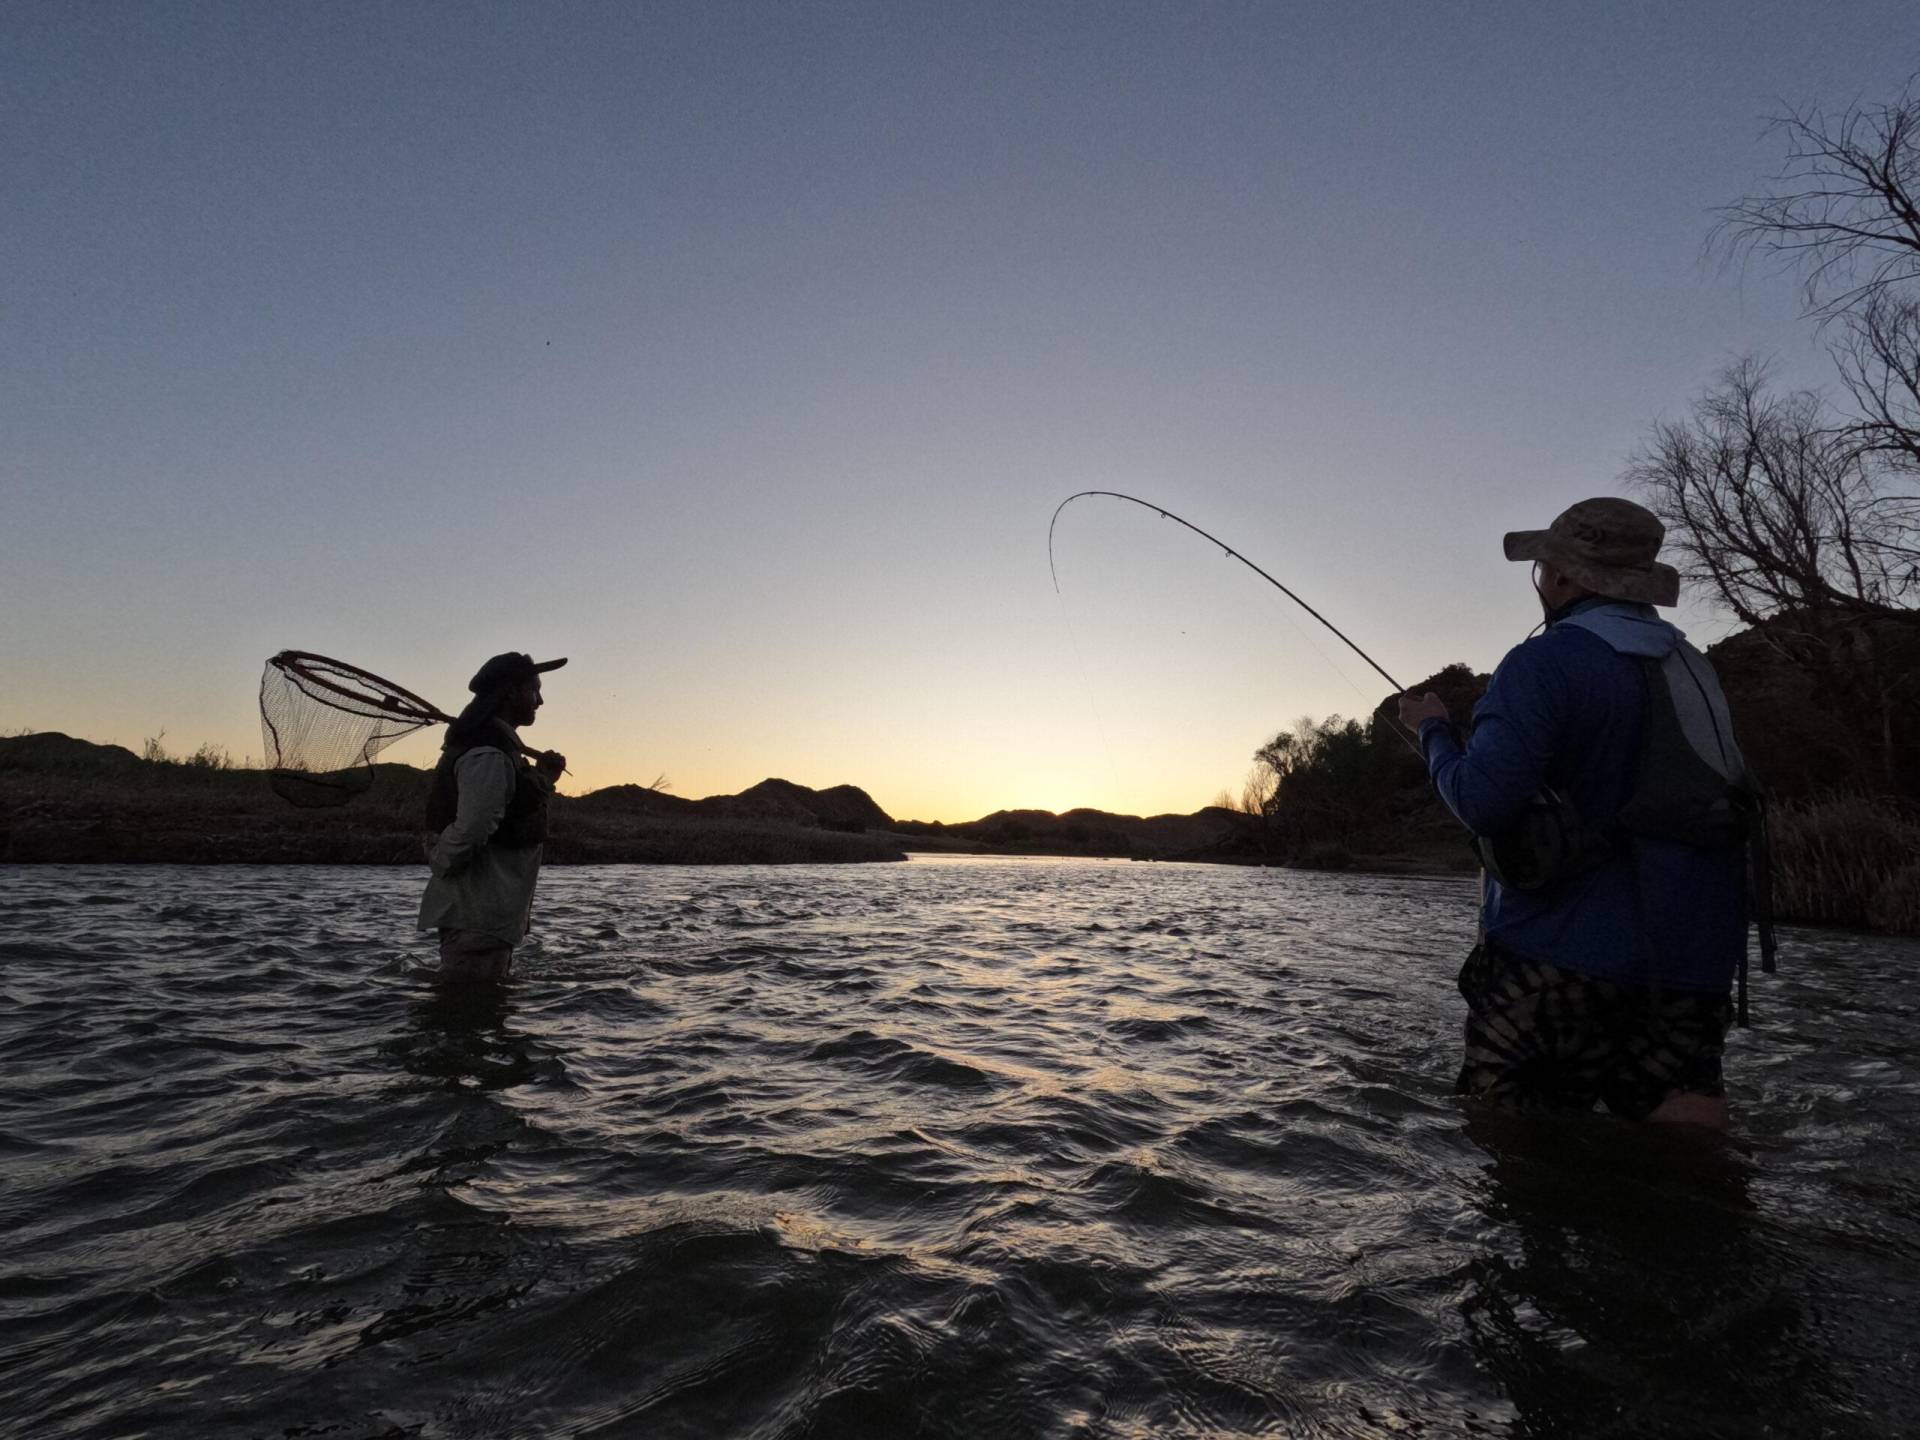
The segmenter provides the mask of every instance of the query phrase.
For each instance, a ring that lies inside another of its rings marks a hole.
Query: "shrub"
[[[1337,871],[1349,869],[1355,862],[1355,857],[1342,845],[1335,843],[1323,843],[1309,846],[1300,852],[1296,859],[1296,864],[1303,868],[1318,870]]]
[[[209,742],[204,743],[190,755],[176,755],[164,747],[164,730],[157,735],[147,737],[143,742],[141,758],[152,763],[182,767],[202,771],[227,771],[235,768],[235,763],[226,748]]]

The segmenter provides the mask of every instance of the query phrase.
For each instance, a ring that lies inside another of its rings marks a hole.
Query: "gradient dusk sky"
[[[478,661],[507,648],[570,657],[530,738],[568,752],[573,791],[665,773],[682,796],[735,791],[772,774],[808,785],[861,784],[894,816],[957,820],[1009,806],[1188,812],[1240,781],[1257,744],[1303,714],[1364,713],[1386,689],[1255,577],[1146,511],[1096,500],[1062,516],[1059,598],[1047,574],[1047,517],[1065,495],[1090,486],[1142,493],[1214,531],[1291,584],[1406,682],[1460,659],[1486,670],[1537,618],[1525,568],[1501,561],[1498,536],[1619,485],[1629,452],[1742,351],[1766,353],[1794,384],[1829,378],[1790,276],[1702,259],[1714,208],[1761,184],[1784,157],[1763,121],[1785,106],[1891,101],[1920,62],[1920,12],[1900,3],[1366,4],[15,4],[0,14],[0,608],[0,727],[260,754],[255,695],[263,659],[286,646],[350,658],[456,709]],[[429,765],[436,741],[416,735],[388,757]],[[1680,617],[1703,642],[1726,628],[1690,607]]]

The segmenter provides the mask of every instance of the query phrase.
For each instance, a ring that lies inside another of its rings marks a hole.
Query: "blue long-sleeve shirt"
[[[1509,651],[1474,711],[1472,737],[1464,749],[1443,720],[1424,722],[1419,737],[1435,787],[1452,812],[1476,834],[1495,834],[1513,822],[1543,784],[1564,795],[1587,824],[1608,832],[1635,784],[1647,698],[1641,657],[1659,658],[1677,645],[1680,635],[1647,607],[1590,598],[1572,607],[1540,634]],[[1726,991],[1745,945],[1744,860],[1739,850],[1713,851],[1638,837],[1621,843],[1621,853],[1594,870],[1535,892],[1514,891],[1488,877],[1482,915],[1486,935],[1519,955],[1600,978],[1702,991]]]

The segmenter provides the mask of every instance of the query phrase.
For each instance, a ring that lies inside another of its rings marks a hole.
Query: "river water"
[[[481,1003],[435,996],[429,944],[410,929],[420,872],[385,868],[0,868],[0,1432],[25,1436],[1165,1437],[1170,1436],[1893,1436],[1920,1433],[1919,945],[1791,931],[1779,977],[1755,977],[1755,1027],[1729,1044],[1736,1133],[1726,1146],[1595,1118],[1547,1126],[1473,1116],[1449,1094],[1461,1007],[1451,981],[1470,938],[1472,894],[1464,883],[1151,864],[963,859],[865,867],[549,869],[515,984]]]

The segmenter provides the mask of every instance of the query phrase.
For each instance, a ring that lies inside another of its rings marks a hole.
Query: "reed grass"
[[[1920,935],[1920,824],[1910,808],[1890,800],[1860,796],[1831,796],[1812,801],[1779,803],[1770,814],[1775,912],[1783,920],[1862,927],[1886,933]]]
[[[245,765],[237,765],[230,753],[224,747],[205,742],[191,754],[175,754],[164,747],[164,730],[157,735],[147,737],[144,741],[141,758],[149,762],[200,771],[221,772],[242,768],[254,768],[250,762]]]

